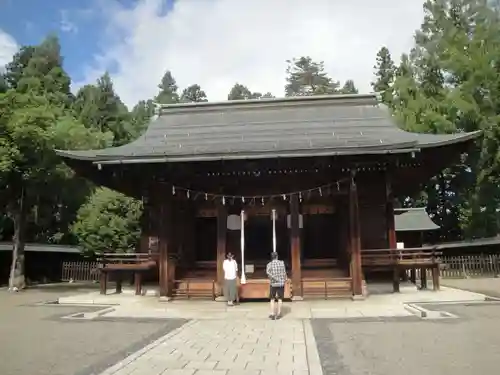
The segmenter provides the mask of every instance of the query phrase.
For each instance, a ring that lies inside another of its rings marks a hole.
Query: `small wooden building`
[[[268,296],[264,267],[273,248],[288,265],[291,282],[286,294],[298,299],[319,294],[363,296],[362,249],[396,249],[393,197],[397,194],[411,194],[432,176],[453,162],[479,134],[478,132],[441,135],[408,133],[398,128],[386,107],[378,103],[376,95],[324,96],[183,104],[162,106],[142,137],[124,146],[93,151],[57,151],[76,172],[97,183],[143,200],[145,208],[143,250],[153,249],[158,243],[160,296],[171,297],[186,289],[209,290],[218,296],[223,281],[222,262],[228,250],[234,253],[244,273],[240,291],[242,297],[255,298]]]
[[[439,229],[440,227],[434,223],[427,213],[425,208],[420,207],[418,208],[394,208],[395,222],[395,228],[397,241],[403,243],[405,247],[415,248],[418,247],[422,247],[424,243],[428,243],[425,236]]]

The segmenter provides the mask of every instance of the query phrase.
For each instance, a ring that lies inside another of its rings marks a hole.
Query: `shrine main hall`
[[[211,298],[219,298],[223,281],[222,262],[227,252],[233,252],[240,266],[239,292],[241,298],[265,298],[269,294],[265,266],[273,250],[286,262],[290,279],[286,289],[287,296],[294,299],[343,296],[363,297],[365,282],[370,273],[391,271],[398,279],[399,266],[414,270],[432,263],[421,261],[426,248],[401,250],[396,241],[394,199],[414,194],[432,177],[458,160],[481,133],[425,134],[406,132],[398,127],[387,108],[378,102],[374,94],[357,94],[163,105],[152,119],[145,133],[133,142],[122,146],[88,151],[57,151],[79,176],[143,201],[144,208],[141,239],[137,249],[151,258],[149,263],[162,297],[171,298],[183,295]],[[405,253],[422,262],[402,263]],[[138,292],[140,293],[140,268],[136,268]],[[435,256],[428,252],[429,260]]]

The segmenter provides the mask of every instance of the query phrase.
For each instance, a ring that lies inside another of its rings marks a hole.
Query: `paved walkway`
[[[155,297],[111,294],[103,296],[95,292],[60,298],[59,304],[91,304],[116,305],[102,316],[110,318],[134,318],[163,319],[174,318],[204,320],[230,319],[263,320],[267,319],[269,311],[267,303],[243,303],[239,306],[227,307],[223,302],[203,301],[185,301],[161,302]],[[440,292],[408,290],[402,293],[378,294],[371,295],[365,301],[337,300],[324,300],[284,303],[284,320],[324,318],[336,319],[378,317],[400,317],[411,316],[416,313],[410,308],[412,304],[417,303],[431,302],[484,301],[485,295],[451,288],[443,288]]]
[[[165,336],[102,373],[101,375],[210,375],[262,375],[266,374],[306,375],[310,374],[319,375],[323,374],[312,329],[309,320],[268,321],[250,320],[196,320],[188,323],[179,329]]]

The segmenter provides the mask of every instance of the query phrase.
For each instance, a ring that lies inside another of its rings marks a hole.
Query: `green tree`
[[[95,192],[83,206],[79,209],[76,222],[72,225],[72,231],[77,239],[78,243],[85,255],[92,256],[106,252],[113,252],[122,253],[133,252],[137,245],[140,235],[141,230],[140,225],[140,219],[142,212],[142,204],[141,202],[117,192],[104,188],[99,188]]]
[[[373,90],[381,95],[381,101],[387,105],[392,106],[392,85],[394,81],[395,77],[396,69],[395,65],[388,48],[384,46],[378,51],[376,59],[376,65],[374,66],[375,72],[375,80],[371,83]]]
[[[135,139],[144,133],[149,123],[155,112],[155,106],[153,100],[142,100],[137,103],[133,108],[131,112],[131,119],[133,135],[132,139]]]
[[[347,80],[344,85],[339,91],[339,93],[344,94],[358,94],[358,89],[357,89],[353,80]]]
[[[39,202],[54,196],[57,189],[70,176],[69,171],[55,154],[54,149],[66,145],[77,147],[86,140],[92,140],[91,144],[85,144],[85,148],[105,142],[105,137],[100,132],[97,137],[72,116],[69,106],[72,97],[69,90],[70,80],[61,65],[60,48],[57,39],[51,36],[37,46],[21,48],[21,52],[31,50],[30,58],[25,60],[26,56],[22,53],[15,56],[13,62],[7,66],[6,73],[9,89],[0,96],[0,173],[0,200],[5,213],[12,219],[14,230],[14,244],[9,286],[12,291],[25,287],[24,262],[24,247],[26,240],[26,231],[29,219],[39,206]],[[73,142],[73,134],[81,138]]]
[[[158,87],[160,90],[154,101],[161,104],[172,104],[179,103],[178,87],[174,78],[171,72],[168,69],[162,78],[161,82]]]
[[[340,82],[332,80],[324,70],[324,62],[314,62],[311,57],[307,56],[305,57],[295,58],[287,61],[288,66],[286,70],[287,76],[285,90],[286,96],[305,96],[331,94],[335,94],[339,93]]]
[[[79,90],[73,103],[73,107],[80,121],[87,127],[102,132],[111,132],[113,135],[113,144],[116,146],[126,144],[132,140],[134,133],[131,122],[132,122],[128,109],[115,92],[111,78],[107,72],[103,76],[98,79],[95,85],[86,85]]]
[[[426,186],[425,193],[429,209],[435,216],[435,220],[442,224],[444,238],[455,239],[463,233],[468,237],[483,237],[497,234],[499,226],[497,210],[500,202],[499,179],[500,174],[499,135],[500,81],[499,77],[500,45],[500,27],[498,11],[494,7],[494,3],[483,0],[427,0],[424,5],[424,20],[415,37],[415,45],[410,54],[402,60],[393,85],[395,115],[402,120],[407,130],[435,133],[447,133],[461,131],[483,130],[484,135],[475,148],[464,157],[461,163],[439,174]]]
[[[208,102],[207,97],[205,91],[203,91],[199,85],[195,84],[192,85],[184,89],[181,95],[180,101],[184,103],[195,102]]]
[[[271,92],[267,92],[261,96],[262,99],[266,99],[275,98],[275,97]]]
[[[251,92],[249,88],[239,83],[236,83],[231,89],[228,95],[228,100],[241,100],[258,99],[262,97],[262,94],[258,92]]]

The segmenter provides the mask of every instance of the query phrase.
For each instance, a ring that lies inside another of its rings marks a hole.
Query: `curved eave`
[[[481,130],[465,133],[446,134],[442,135],[428,134],[419,134],[419,141],[418,146],[421,148],[427,148],[445,146],[452,145],[457,143],[461,143],[476,139],[482,134]],[[427,140],[421,138],[429,138],[428,142]]]
[[[429,216],[424,208],[408,208],[404,209],[394,209],[395,229],[398,232],[411,232],[420,231],[418,232],[436,230],[440,228],[439,226],[435,224]]]
[[[176,162],[233,160],[277,158],[328,156],[374,155],[408,153],[418,151],[422,148],[432,148],[466,142],[475,139],[480,135],[481,131],[444,135],[418,134],[416,142],[409,142],[373,147],[332,148],[276,151],[272,150],[259,152],[230,152],[223,154],[186,154],[172,155],[158,154],[136,155],[128,152],[128,145],[120,146],[123,151],[123,155],[117,154],[117,148],[109,148],[100,150],[76,151],[56,150],[57,154],[65,158],[92,162],[98,164],[119,164]]]

